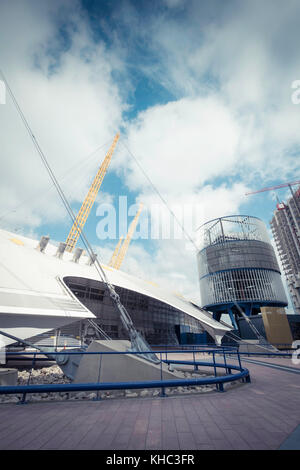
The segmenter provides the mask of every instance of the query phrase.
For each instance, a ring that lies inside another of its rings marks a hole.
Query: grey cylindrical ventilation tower
[[[236,309],[236,303],[248,315],[258,311],[263,306],[285,307],[288,303],[281,279],[280,269],[264,223],[256,217],[237,215],[215,219],[206,223],[199,228],[199,241],[198,264],[200,283],[201,302],[203,307],[213,312],[215,318],[219,320],[223,312],[229,314],[234,325],[234,317],[233,313]]]

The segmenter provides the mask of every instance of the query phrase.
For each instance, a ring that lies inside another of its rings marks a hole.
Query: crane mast
[[[70,231],[66,241],[66,251],[72,252],[77,242],[83,228],[85,224],[100,188],[105,175],[111,160],[112,155],[115,148],[120,135],[117,133],[111,146],[108,152],[95,177],[87,195],[81,207]]]
[[[112,255],[109,263],[108,266],[113,267],[116,261],[118,254],[120,250],[121,244],[124,237],[122,236],[121,236],[117,245]]]
[[[110,266],[116,269],[120,269],[120,267],[125,257],[128,250],[128,248],[137,225],[140,214],[141,213],[143,208],[143,204],[140,204],[137,212],[130,226],[126,237],[122,245],[121,246],[121,242],[123,237],[121,237],[118,243],[110,261],[109,266]]]

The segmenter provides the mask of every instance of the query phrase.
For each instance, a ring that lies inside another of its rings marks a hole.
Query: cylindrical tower
[[[236,303],[248,315],[259,312],[261,306],[269,306],[284,307],[288,303],[282,282],[279,266],[264,223],[256,217],[238,215],[219,218],[206,223],[199,228],[198,238],[199,242],[198,263],[201,299],[203,307],[213,312],[215,318],[219,320],[223,312],[230,315],[233,325],[236,326],[233,313],[237,313]]]

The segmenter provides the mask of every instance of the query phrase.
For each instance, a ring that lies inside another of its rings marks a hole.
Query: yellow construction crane
[[[141,213],[143,208],[143,204],[140,204],[139,208],[131,224],[130,225],[127,235],[122,245],[121,244],[123,237],[121,237],[118,243],[109,263],[109,266],[114,268],[116,269],[120,269],[120,267],[124,259],[126,254],[133,235],[137,225],[140,214]]]
[[[109,263],[108,266],[109,266],[113,267],[116,262],[117,257],[120,250],[121,245],[123,238],[123,236],[121,236],[117,245],[113,253]]]
[[[91,209],[93,205],[103,180],[111,160],[112,155],[115,148],[120,135],[121,134],[117,133],[111,146],[108,152],[95,177],[87,195],[80,209],[68,236],[66,242],[66,251],[72,252],[77,242],[81,232],[85,224]]]

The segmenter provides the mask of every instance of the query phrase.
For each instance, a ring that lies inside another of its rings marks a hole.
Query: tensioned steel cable
[[[193,245],[198,252],[198,248],[195,242],[187,232],[184,227],[183,225],[169,206],[167,202],[160,192],[151,180],[150,178],[143,168],[141,164],[138,160],[130,150],[124,143],[125,142],[121,142],[123,146],[128,152],[131,156],[147,180],[154,191],[159,197],[170,213],[174,219],[178,224],[187,238]]]
[[[10,96],[16,108],[33,143],[53,183],[62,201],[64,206],[68,213],[71,219],[72,223],[75,223],[76,219],[71,207],[68,202],[58,182],[58,181],[49,165],[47,160],[29,125],[5,77],[1,69],[0,73],[6,86]],[[83,243],[88,253],[91,257],[93,259],[96,258],[93,250],[90,244],[84,234],[82,230],[80,235]],[[102,281],[110,285],[108,281],[105,273],[101,265],[95,260],[95,266],[101,277]]]
[[[109,281],[95,253],[85,235],[81,229],[80,237],[87,251],[94,263],[94,265],[101,279],[107,286],[109,290],[111,298],[115,302],[117,307],[121,314],[121,320],[127,330],[133,335],[132,338],[138,342],[134,344],[140,343],[140,350],[143,350],[144,345],[148,346],[147,343],[135,329],[132,321],[127,311],[120,301],[120,299],[113,286]],[[69,203],[62,190],[57,179],[48,163],[47,159],[35,137],[9,85],[2,71],[0,69],[0,74],[3,79],[8,91],[30,137],[53,183],[62,201],[64,206],[70,217],[73,224],[76,223],[76,218]],[[195,242],[185,230],[183,226],[174,213],[169,207],[166,201],[152,182],[138,161],[129,149],[127,149],[130,154],[135,161],[147,179],[152,188],[153,188],[169,211],[180,226],[187,237],[195,247],[197,249]],[[127,147],[123,144],[126,149]]]
[[[69,177],[72,171],[73,171],[79,167],[84,163],[85,164],[86,164],[88,160],[90,164],[91,163],[92,159],[98,152],[100,150],[106,146],[110,141],[109,141],[96,148],[95,150],[85,157],[71,167],[59,177],[60,181],[64,180],[64,179]],[[15,212],[21,207],[33,200],[36,200],[37,196],[39,196],[39,198],[44,197],[48,193],[49,193],[54,186],[52,184],[52,186],[45,191],[44,190],[42,196],[40,191],[34,195],[29,198],[24,200],[19,204],[13,208],[0,215],[0,221],[2,220],[9,215]]]
[[[126,309],[121,302],[119,296],[116,292],[113,285],[109,281],[95,253],[85,235],[82,229],[80,232],[80,237],[99,275],[101,280],[105,283],[108,288],[110,296],[120,314],[120,318],[130,337],[133,348],[134,347],[143,354],[144,351],[150,351],[151,349],[147,342],[135,328],[131,318]],[[2,77],[12,100],[34,145],[57,191],[62,201],[64,206],[70,217],[73,224],[76,223],[76,218],[69,203],[62,190],[48,162],[29,125],[12,91],[9,86],[7,81],[3,73],[0,68],[0,74]],[[159,361],[155,354],[151,352],[150,354],[146,354],[145,358],[156,363]]]
[[[198,248],[195,242],[185,230],[183,225],[176,216],[169,206],[165,199],[151,180],[148,175],[143,168],[141,164],[138,160],[126,145],[122,142],[123,146],[128,152],[131,156],[147,180],[154,191],[159,197],[170,213],[177,222],[181,228],[183,232],[189,240],[194,246],[197,252]],[[256,335],[259,339],[264,337],[262,337],[249,319],[247,319],[251,327],[254,331]],[[241,342],[241,339],[231,331],[230,332],[225,334],[225,335],[229,334],[232,335],[232,339],[237,342]],[[244,317],[244,313],[241,310],[238,304],[234,301],[233,302],[236,306],[241,312]],[[262,346],[260,345],[263,349],[267,349]]]
[[[197,246],[195,242],[191,237],[186,231],[183,225],[177,217],[169,206],[167,202],[150,178],[143,168],[141,164],[138,160],[130,150],[124,143],[125,142],[120,142],[123,146],[128,152],[135,162],[149,183],[149,184],[154,191],[159,197],[170,213],[177,222],[188,239],[193,245],[197,252],[199,248]],[[202,310],[202,311],[207,312],[206,310],[198,306],[196,306]],[[239,340],[241,339],[237,337]],[[210,315],[209,318],[211,318]]]
[[[224,334],[226,335],[223,336],[227,336],[227,338],[231,339],[237,343],[242,344],[240,343],[247,345],[253,345],[253,344],[246,340],[239,337],[234,333],[231,331],[228,332]],[[255,346],[260,348],[268,352],[270,352],[270,348],[267,347],[262,344],[256,344]]]

